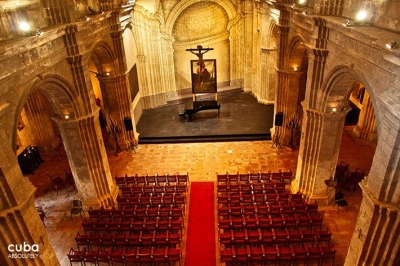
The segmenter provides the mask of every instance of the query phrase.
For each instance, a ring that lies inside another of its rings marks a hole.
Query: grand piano
[[[216,100],[203,100],[199,101],[189,101],[185,104],[185,108],[184,112],[179,114],[182,116],[188,115],[188,122],[193,121],[193,115],[198,112],[204,110],[210,110],[214,109],[218,110],[218,116],[219,116],[221,104]]]

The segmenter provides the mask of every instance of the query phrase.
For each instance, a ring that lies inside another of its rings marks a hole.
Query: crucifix
[[[198,45],[197,48],[194,48],[186,49],[186,51],[189,51],[194,54],[199,58],[198,66],[199,64],[199,66],[204,68],[205,65],[204,64],[203,54],[211,50],[213,50],[213,48],[204,48],[200,45]],[[195,51],[198,51],[198,53],[195,53]]]
[[[208,73],[205,67],[206,67],[205,63],[204,62],[203,54],[211,50],[215,50],[212,48],[204,48],[200,45],[198,45],[197,48],[193,48],[187,49],[185,50],[188,51],[192,53],[198,57],[197,68],[196,73],[198,77],[198,82],[196,86],[196,89],[202,90],[203,89],[203,85],[206,78],[206,74],[208,74]],[[193,97],[195,97],[194,94]]]

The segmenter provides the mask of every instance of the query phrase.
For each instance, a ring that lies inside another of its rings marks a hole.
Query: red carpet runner
[[[215,233],[214,202],[214,182],[192,182],[191,184],[189,209],[188,226],[185,260],[185,266],[212,266],[216,264]]]

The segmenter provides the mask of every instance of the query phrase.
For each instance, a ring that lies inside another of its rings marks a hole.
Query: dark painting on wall
[[[131,101],[133,101],[138,93],[139,91],[139,86],[137,69],[137,65],[135,64],[132,68],[129,73],[129,80],[131,96]]]
[[[192,85],[192,94],[201,93],[217,93],[217,80],[216,59],[206,59],[202,65],[199,60],[191,60]]]

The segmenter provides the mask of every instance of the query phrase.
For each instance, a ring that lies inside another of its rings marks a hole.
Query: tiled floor
[[[264,171],[269,169],[286,168],[296,169],[297,159],[297,151],[292,151],[288,149],[272,147],[272,141],[258,141],[244,142],[225,142],[174,144],[157,144],[139,145],[136,149],[136,154],[131,151],[122,153],[118,157],[113,154],[113,149],[109,150],[109,160],[112,176],[129,174],[160,173],[172,172],[189,173],[190,181],[215,181],[217,172],[222,173],[227,171],[231,173]],[[64,149],[60,146],[59,150],[41,155],[46,162],[39,166],[34,175],[27,176],[37,188],[36,197],[36,204],[43,206],[47,215],[45,223],[49,238],[62,266],[70,264],[66,255],[71,247],[76,247],[74,239],[77,232],[82,231],[81,224],[82,220],[77,216],[70,218],[69,213],[70,203],[77,192],[70,187],[69,191],[63,190],[58,195],[49,187],[49,179],[46,174],[60,173],[65,178],[64,170],[69,168]],[[348,211],[334,209],[330,206],[320,206],[320,210],[324,216],[324,227],[329,226],[333,234],[333,243],[338,250],[334,265],[343,265],[357,217],[362,196],[359,188],[351,194],[346,192],[345,196],[349,203]],[[350,163],[350,171],[360,168],[369,171],[375,149],[375,145],[367,142],[361,141],[351,136],[351,128],[346,128],[343,137],[339,160]],[[358,154],[363,154],[362,158]]]

